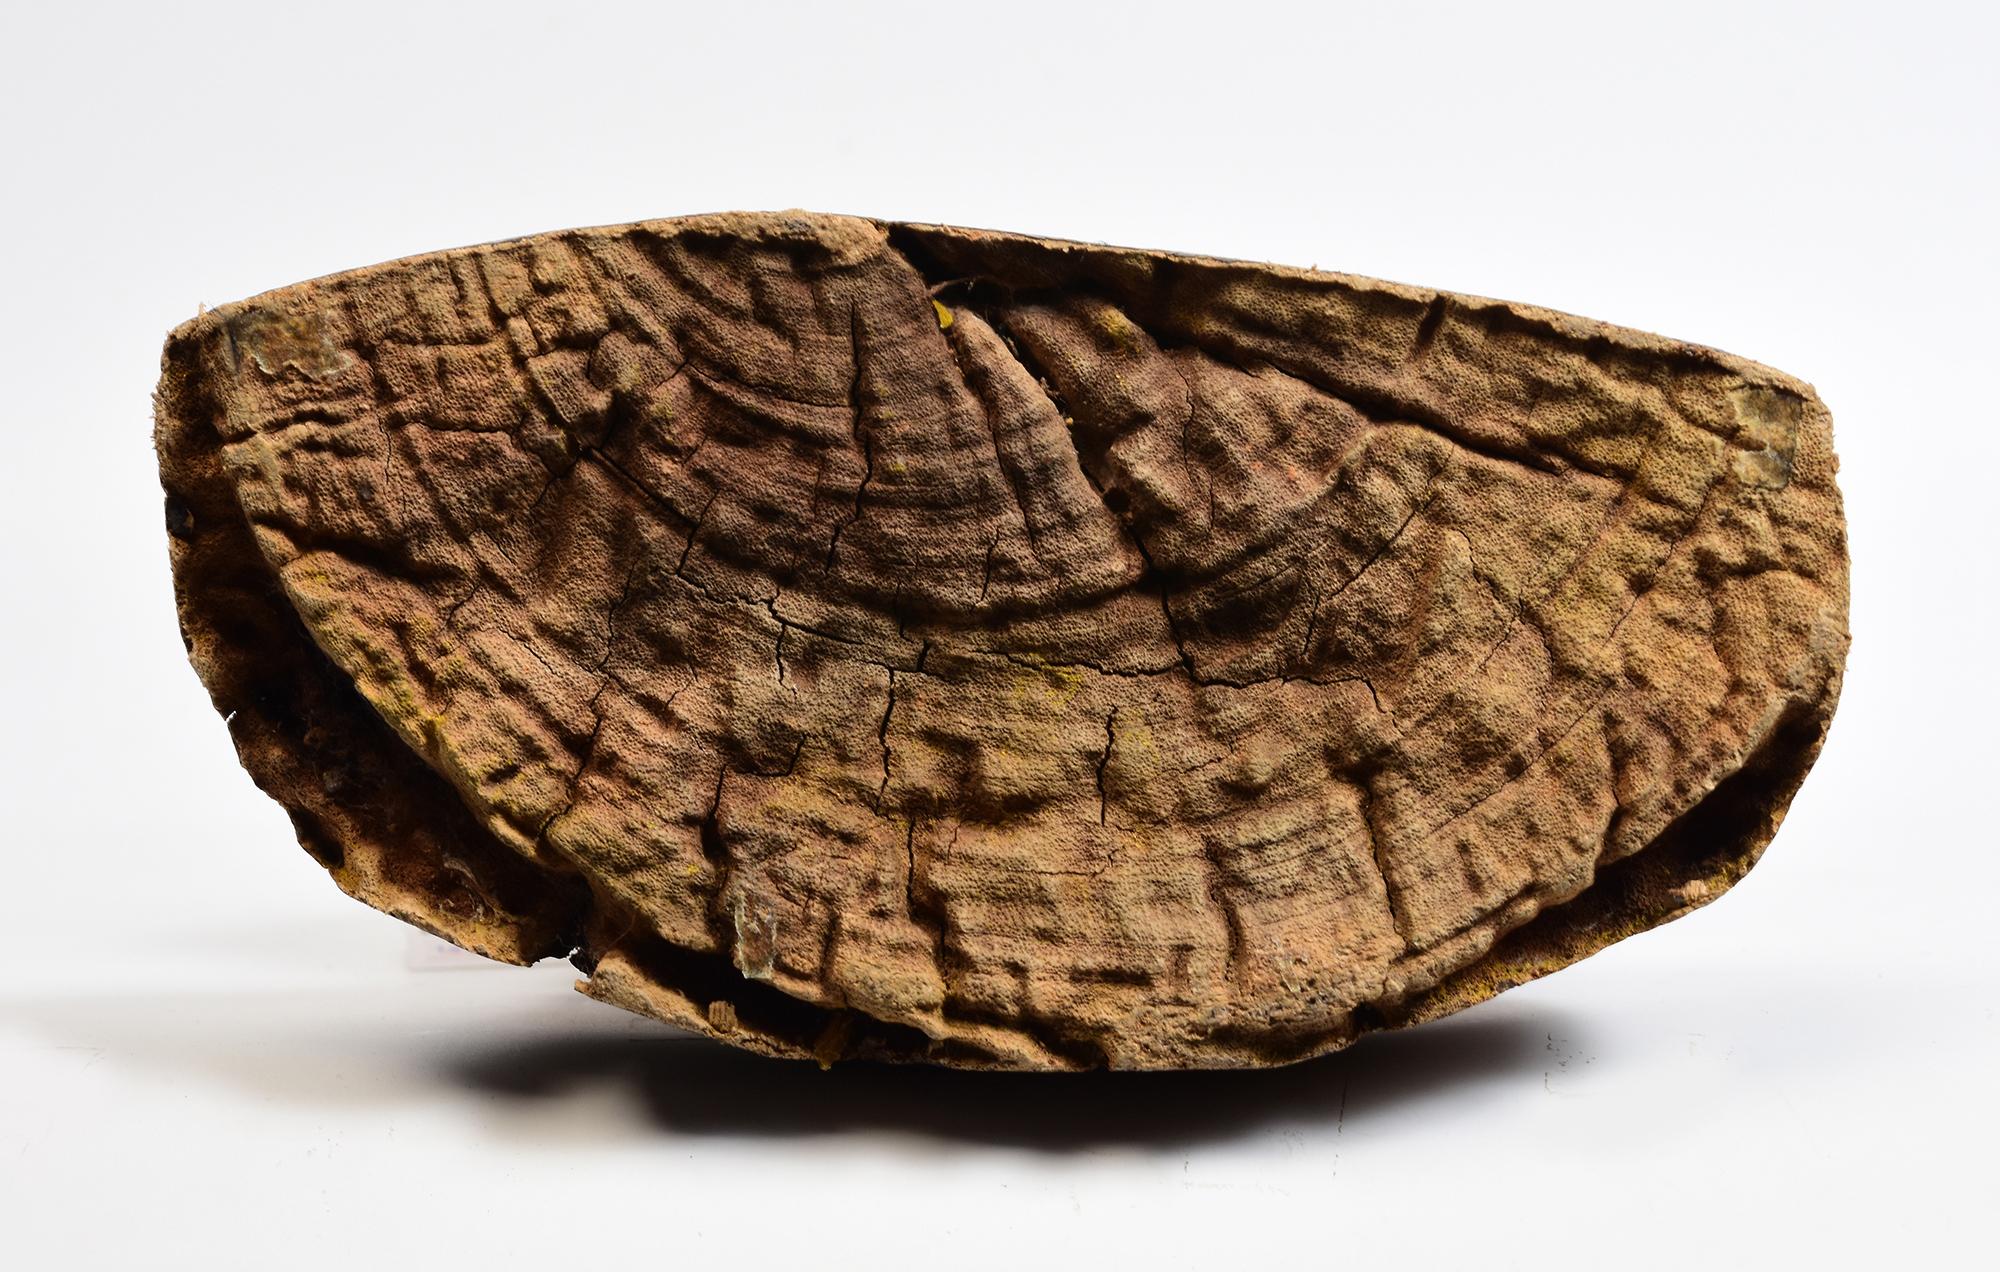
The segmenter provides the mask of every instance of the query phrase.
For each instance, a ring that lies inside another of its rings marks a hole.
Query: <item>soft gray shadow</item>
[[[1179,1073],[1014,1074],[965,1072],[910,1066],[844,1064],[825,1071],[807,1063],[774,1061],[702,1042],[660,1038],[548,1040],[467,1048],[449,1062],[451,1080],[518,1101],[559,1101],[606,1085],[631,1091],[658,1128],[684,1135],[795,1137],[854,1132],[883,1132],[1058,1152],[1113,1145],[1162,1146],[1234,1138],[1277,1122],[1298,1129],[1329,1128],[1489,1083],[1536,1078],[1548,1067],[1550,1034],[1577,1034],[1573,1021],[1543,1010],[1469,1015],[1412,1030],[1370,1036],[1346,1052],[1278,1070]]]
[[[1111,1145],[1164,1146],[1233,1139],[1276,1125],[1304,1131],[1401,1115],[1500,1084],[1538,1083],[1552,1063],[1552,1036],[1579,1046],[1580,1023],[1543,1003],[1497,1002],[1417,1029],[1370,1036],[1348,1052],[1276,1070],[1181,1073],[998,1074],[852,1063],[824,1071],[811,1064],[768,1060],[669,1030],[573,995],[558,978],[513,974],[412,976],[366,985],[0,999],[0,1022],[61,1049],[97,1053],[103,1065],[351,1115],[392,1115],[409,1108],[472,1106],[482,1130],[539,1143],[609,1142],[656,1136],[806,1137],[878,1131],[936,1141],[1023,1147],[1057,1153]]]

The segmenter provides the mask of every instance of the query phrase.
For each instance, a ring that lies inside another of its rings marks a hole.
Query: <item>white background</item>
[[[1095,6],[937,0],[898,8],[362,4],[11,5],[0,23],[0,343],[7,450],[0,466],[1,793],[0,1263],[8,1267],[1038,1267],[1993,1266],[1996,1112],[1995,562],[1996,23],[1987,4],[1631,5]],[[557,228],[710,210],[791,206],[977,225],[1345,270],[1548,305],[1727,348],[1813,380],[1834,412],[1852,528],[1855,646],[1833,737],[1764,865],[1720,904],[1454,1019],[1270,1074],[1026,1078],[780,1066],[682,1040],[569,992],[570,969],[414,971],[405,928],[340,896],[241,772],[176,639],[148,411],[161,337],[200,305],[403,254]]]

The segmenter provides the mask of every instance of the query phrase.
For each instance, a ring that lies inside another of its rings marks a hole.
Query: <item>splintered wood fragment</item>
[[[1348,276],[940,227],[792,213],[711,216],[569,232],[414,258],[297,285],[203,314],[168,339],[156,430],[184,636],[245,766],[345,891],[474,951],[517,963],[570,953],[601,999],[770,1055],[1036,1069],[1256,1066],[1293,1061],[1478,1001],[1713,900],[1757,860],[1823,740],[1847,648],[1847,560],[1828,414],[1806,384],[1732,355],[1542,310]]]

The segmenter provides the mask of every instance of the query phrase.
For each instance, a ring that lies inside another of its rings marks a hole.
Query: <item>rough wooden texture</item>
[[[1755,862],[1822,741],[1846,649],[1846,552],[1828,415],[1806,384],[1731,355],[1536,309],[1329,274],[951,229],[793,213],[706,217],[564,233],[416,258],[290,287],[200,316],[171,335],[158,400],[158,443],[185,639],[248,768],[347,892],[471,949],[512,962],[573,953],[599,998],[771,1054],[1027,1068],[1235,1066],[1288,1062],[1470,1004],[1712,900]]]

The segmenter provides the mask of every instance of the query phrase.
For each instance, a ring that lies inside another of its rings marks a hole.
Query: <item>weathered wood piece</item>
[[[1806,384],[1716,351],[1541,310],[1331,274],[945,228],[791,213],[702,217],[563,233],[415,258],[293,286],[202,315],[170,336],[158,398],[158,446],[184,634],[246,767],[345,891],[473,950],[512,962],[573,953],[598,998],[770,1054],[1026,1068],[1242,1066],[1288,1062],[1472,1003],[1714,899],[1755,862],[1822,742],[1846,650],[1846,548],[1828,414]]]

